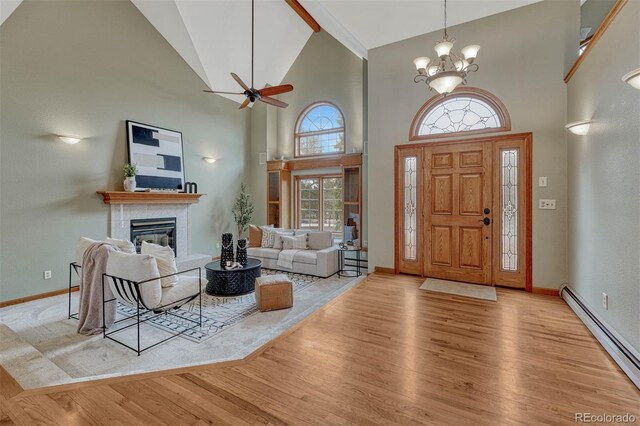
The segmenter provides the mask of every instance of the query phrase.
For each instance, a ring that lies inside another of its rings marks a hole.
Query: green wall
[[[0,300],[8,300],[64,288],[76,241],[81,236],[104,238],[108,231],[109,209],[94,191],[122,188],[121,167],[127,161],[125,120],[129,119],[183,131],[186,178],[199,184],[199,191],[208,194],[191,209],[192,231],[192,253],[216,254],[216,241],[221,232],[235,229],[230,209],[244,175],[249,151],[250,111],[238,111],[236,102],[201,92],[206,86],[166,41],[129,1],[26,1],[21,4],[0,28],[0,257]],[[86,138],[78,145],[67,145],[58,141],[57,134],[77,135]],[[208,164],[200,160],[205,155],[220,158],[215,164]],[[44,281],[42,277],[43,270],[51,270],[54,278]]]

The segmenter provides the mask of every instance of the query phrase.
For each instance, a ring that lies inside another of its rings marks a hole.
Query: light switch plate
[[[539,177],[539,187],[547,187],[547,177]]]
[[[556,200],[554,199],[540,199],[539,202],[539,209],[544,209],[555,210],[556,208]]]
[[[603,292],[602,295],[602,307],[606,310],[608,310],[608,294]]]

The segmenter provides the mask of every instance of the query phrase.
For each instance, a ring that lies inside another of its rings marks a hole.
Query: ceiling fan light
[[[418,57],[413,61],[416,67],[417,71],[421,74],[425,73],[428,65],[431,61],[429,57]]]
[[[479,51],[481,46],[479,45],[468,45],[461,50],[461,52],[464,56],[467,61],[471,63],[477,56],[478,51]]]
[[[434,49],[439,57],[443,57],[449,55],[450,52],[453,46],[453,42],[445,40],[443,40],[435,45]]]
[[[574,134],[581,136],[583,136],[587,134],[589,130],[591,122],[590,120],[582,120],[584,121],[579,121],[570,123],[565,126],[566,128]]]
[[[638,68],[626,74],[622,77],[622,80],[636,89],[640,90],[640,68]]]
[[[441,94],[447,94],[452,92],[458,85],[462,83],[463,79],[458,72],[444,72],[434,78],[429,82],[429,86],[436,91]]]

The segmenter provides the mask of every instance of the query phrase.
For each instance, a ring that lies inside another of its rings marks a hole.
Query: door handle
[[[492,211],[488,208],[484,208],[483,212],[485,213],[483,214],[490,214],[491,212]]]
[[[483,222],[486,225],[490,225],[491,223],[491,219],[487,217],[486,217],[483,219],[479,220],[479,222]]]

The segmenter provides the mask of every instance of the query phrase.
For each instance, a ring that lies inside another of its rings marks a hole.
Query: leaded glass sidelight
[[[518,271],[519,216],[518,190],[519,154],[518,149],[505,149],[500,151],[501,171],[501,189],[500,193],[501,217],[501,269],[504,271],[509,271],[513,272]]]
[[[417,157],[413,156],[404,158],[404,239],[404,260],[416,260],[417,256],[417,186]]]
[[[488,103],[475,97],[462,95],[457,96],[453,95],[445,98],[430,109],[421,122],[418,128],[418,136],[463,132],[496,128],[501,128],[503,124],[497,111]]]

